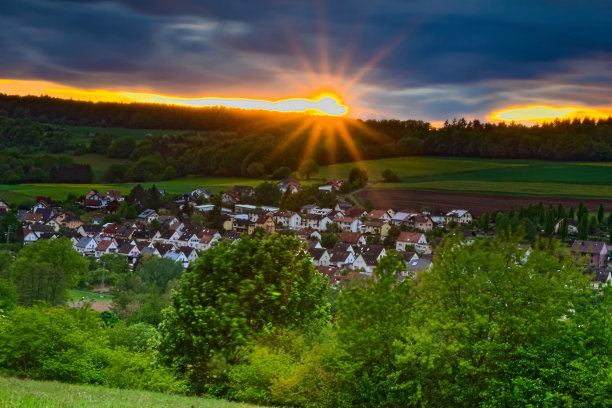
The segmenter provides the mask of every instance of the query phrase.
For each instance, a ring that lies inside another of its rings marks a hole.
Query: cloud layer
[[[0,2],[0,78],[47,80],[73,87],[162,93],[186,97],[244,97],[269,99],[307,96],[323,88],[339,90],[354,108],[353,115],[376,117],[417,118],[437,121],[460,116],[485,118],[492,111],[508,106],[535,104],[610,107],[609,95],[612,88],[612,27],[609,23],[612,7],[609,1],[590,1],[588,6],[567,1],[501,1],[467,0],[460,2],[447,0],[374,2],[363,0],[325,2],[283,1],[143,0],[99,1],[21,0],[17,2]]]

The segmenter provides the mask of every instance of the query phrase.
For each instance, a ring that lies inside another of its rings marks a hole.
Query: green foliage
[[[185,393],[186,387],[169,369],[156,365],[150,354],[131,352],[121,346],[114,349],[109,348],[107,336],[98,313],[85,309],[46,308],[42,306],[27,308],[17,308],[0,320],[0,368],[11,374],[37,379],[89,384],[101,384],[114,387],[144,389],[174,393]]]
[[[151,283],[155,285],[160,293],[164,292],[169,282],[180,277],[184,270],[182,265],[168,258],[149,257],[143,260],[136,270],[136,274],[146,283]]]
[[[276,180],[280,180],[289,177],[292,171],[290,167],[283,166],[278,168],[272,173],[272,179]]]
[[[264,165],[260,162],[252,162],[248,167],[246,171],[248,177],[257,178],[258,178],[262,177],[265,173],[265,169]]]
[[[173,297],[171,307],[166,311],[164,322],[160,325],[161,339],[159,350],[164,361],[171,362],[190,374],[194,381],[200,386],[218,381],[225,362],[232,361],[235,350],[258,335],[272,332],[276,328],[317,328],[329,322],[329,313],[326,301],[327,282],[314,269],[308,253],[303,250],[299,240],[291,236],[273,235],[266,239],[245,237],[233,244],[224,241],[204,252],[195,264],[182,276],[180,288]]]
[[[256,203],[260,205],[278,206],[282,195],[281,191],[278,188],[275,183],[266,182],[261,184],[255,188],[255,195]]]
[[[300,164],[299,169],[298,167],[298,172],[302,178],[310,179],[310,177],[318,173],[319,171],[319,167],[317,163],[312,159],[308,159]]]
[[[384,182],[389,183],[399,182],[400,180],[399,176],[391,170],[389,169],[385,169],[382,173],[382,177]]]
[[[18,304],[18,300],[17,289],[15,285],[10,279],[0,278],[0,315],[5,311],[12,310]]]
[[[73,250],[71,241],[65,238],[60,238],[52,240],[40,240],[32,244],[29,244],[20,251],[11,267],[11,278],[16,283],[19,299],[19,303],[23,305],[32,305],[35,301],[40,300],[47,302],[53,305],[64,303],[68,298],[67,290],[78,282],[81,275],[85,274],[88,268],[88,261],[79,254]]]
[[[173,166],[169,165],[164,169],[164,171],[161,177],[162,180],[171,180],[175,178],[177,174],[177,172],[175,168]]]

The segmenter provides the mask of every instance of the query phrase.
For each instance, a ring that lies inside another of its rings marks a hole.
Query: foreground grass
[[[252,405],[195,397],[175,396],[159,393],[141,391],[114,389],[95,386],[66,384],[55,382],[34,381],[3,377],[0,376],[0,407],[11,407],[36,408],[40,407],[55,408],[65,407],[84,408],[138,408],[145,407],[149,408],[176,407],[215,408],[229,408],[252,407]]]

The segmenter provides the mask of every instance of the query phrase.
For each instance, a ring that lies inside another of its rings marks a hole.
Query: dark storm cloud
[[[353,74],[392,43],[396,44],[360,82],[363,96],[360,102],[388,116],[410,116],[413,111],[425,118],[444,118],[465,114],[478,115],[503,98],[514,104],[534,98],[530,90],[539,89],[550,100],[574,99],[585,104],[601,103],[605,98],[595,91],[591,100],[584,90],[593,87],[612,88],[612,76],[607,73],[612,56],[612,29],[609,23],[612,7],[609,1],[592,1],[587,4],[565,1],[391,1],[239,1],[137,0],[93,1],[24,0],[17,2],[0,2],[0,76],[5,78],[44,79],[75,86],[118,88],[147,88],[162,92],[204,92],[208,88],[246,89],[284,86],[277,70],[298,71],[304,68],[297,57],[298,49],[316,70],[321,68],[321,46],[326,44],[332,70],[346,57],[350,56],[347,75]],[[551,78],[562,83],[565,87],[552,89]]]

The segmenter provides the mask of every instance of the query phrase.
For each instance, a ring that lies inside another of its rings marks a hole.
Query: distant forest
[[[259,177],[272,174],[281,167],[295,170],[307,152],[320,165],[352,161],[358,156],[364,159],[376,159],[411,155],[590,161],[612,161],[612,118],[597,121],[588,119],[559,121],[531,127],[515,124],[494,124],[462,119],[446,122],[443,128],[435,129],[427,122],[416,120],[362,120],[331,118],[320,118],[323,128],[322,137],[309,147],[318,119],[300,114],[231,109],[222,107],[196,108],[151,104],[92,103],[45,97],[0,95],[0,146],[6,152],[25,154],[37,152],[60,153],[69,150],[75,154],[96,153],[116,158],[130,158],[130,165],[114,165],[105,176],[105,181],[144,181],[195,174],[203,176],[240,176]],[[111,135],[96,135],[89,145],[70,146],[61,132],[48,130],[49,124],[60,126],[72,125],[145,129],[181,129],[187,132],[135,140],[130,138],[114,140]],[[335,123],[344,122],[355,148],[350,148]],[[314,121],[312,126],[301,126],[306,121]],[[282,144],[290,136],[291,143]]]

